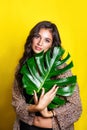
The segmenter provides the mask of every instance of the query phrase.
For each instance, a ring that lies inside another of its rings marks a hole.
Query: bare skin
[[[52,128],[52,118],[46,118],[38,116],[35,116],[34,120],[33,125],[36,126],[44,128]]]

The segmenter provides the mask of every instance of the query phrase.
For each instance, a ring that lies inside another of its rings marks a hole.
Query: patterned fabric
[[[76,122],[79,118],[82,112],[81,99],[80,101],[79,88],[77,84],[74,92],[72,96],[67,97],[67,101],[69,101],[64,105],[54,109],[54,110],[56,113],[56,117],[53,117],[52,120],[53,130],[74,130],[74,122]],[[16,116],[17,118],[14,124],[13,129],[14,130],[20,130],[20,127],[19,120],[21,120],[30,125],[34,124],[33,123],[34,117],[35,117],[35,113],[29,113],[28,109],[26,108],[28,108],[30,104],[27,104],[25,100],[25,98],[21,93],[18,87],[17,81],[15,79],[14,82],[12,93],[12,105],[14,108],[16,112]],[[67,72],[57,77],[60,78],[67,77],[72,75],[71,72],[72,71],[67,71]],[[64,66],[65,65],[61,66],[64,67]]]

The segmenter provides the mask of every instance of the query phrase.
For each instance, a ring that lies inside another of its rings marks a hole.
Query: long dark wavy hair
[[[32,40],[39,32],[41,28],[50,29],[51,32],[53,37],[53,41],[51,49],[52,49],[56,46],[62,47],[61,46],[61,41],[59,33],[57,26],[53,23],[49,21],[42,21],[38,23],[32,28],[32,30],[30,32],[28,37],[27,38],[24,48],[24,52],[22,57],[19,61],[19,67],[17,71],[16,72],[15,77],[18,83],[18,87],[21,88],[22,88],[22,81],[21,83],[22,75],[20,74],[20,70],[22,66],[28,58],[32,57],[34,53],[31,46],[32,42]]]

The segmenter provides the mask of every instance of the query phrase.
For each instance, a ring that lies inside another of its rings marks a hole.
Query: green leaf
[[[61,65],[67,61],[70,57],[70,56],[69,52],[68,55],[62,60],[58,60],[60,61],[55,62],[55,67]]]
[[[52,53],[50,49],[45,53],[42,52],[35,55],[31,58],[30,57],[22,67],[20,73],[23,75],[22,80],[23,86],[26,90],[26,93],[30,95],[33,95],[33,92],[35,89],[39,97],[43,86],[45,88],[45,92],[47,92],[52,88],[54,84],[56,84],[60,87],[59,88],[55,97],[52,102],[48,105],[48,108],[52,109],[61,105],[65,104],[66,101],[59,96],[71,96],[73,94],[76,82],[76,76],[72,76],[59,79],[52,78],[54,77],[62,74],[66,72],[73,67],[73,63],[72,61],[68,64],[66,64],[66,62],[70,57],[70,54],[68,54],[65,58],[61,60],[61,58],[63,55],[65,51],[63,48],[59,47],[54,47],[54,49]],[[64,64],[65,64],[67,65],[63,68],[59,67]],[[31,102],[31,104],[33,100],[32,98]]]
[[[53,109],[58,107],[60,105],[53,104],[55,103],[50,103],[48,106],[49,109]]]
[[[67,86],[65,85],[76,83],[76,76],[72,76],[64,78],[63,78],[55,80],[56,79],[52,80],[49,80],[44,83],[46,87],[47,84],[48,87],[52,85],[53,86],[55,84],[57,84],[57,86]]]
[[[62,87],[61,89],[61,87],[58,89],[57,94],[63,96],[71,96],[73,94],[76,84],[71,84],[73,85],[69,85],[65,87]]]
[[[58,105],[63,105],[66,101],[63,99],[57,96],[56,95],[52,102]]]

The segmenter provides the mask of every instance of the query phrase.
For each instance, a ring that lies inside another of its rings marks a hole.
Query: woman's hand
[[[47,117],[49,114],[52,115],[52,112],[49,113],[48,109],[47,111],[47,107],[51,102],[54,98],[58,89],[58,86],[57,88],[55,84],[52,88],[53,89],[50,89],[46,94],[44,88],[42,88],[42,92],[39,99],[38,98],[36,91],[34,91],[34,102],[35,104],[28,105],[30,106],[27,108],[29,112],[39,112],[45,117]]]
[[[47,107],[51,102],[53,100],[58,89],[59,88],[55,86],[57,85],[54,85],[51,90],[49,90],[45,95],[45,91],[43,87],[42,90],[42,92],[40,97],[39,100],[35,91],[34,92],[34,101],[37,106],[37,110],[40,111],[44,110],[46,107],[47,109]]]
[[[42,116],[46,118],[53,117],[54,116],[52,111],[48,111],[47,107],[45,108],[41,111],[40,112]]]

